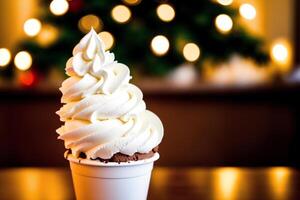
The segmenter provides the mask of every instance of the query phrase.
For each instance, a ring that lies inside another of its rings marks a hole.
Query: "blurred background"
[[[0,155],[0,167],[19,166],[64,166],[68,164],[63,157],[64,149],[63,142],[57,140],[56,130],[61,124],[55,112],[60,108],[60,93],[58,89],[65,78],[64,68],[73,48],[92,26],[104,41],[107,50],[114,52],[118,61],[126,64],[130,67],[134,82],[142,89],[148,108],[158,114],[165,125],[165,136],[160,148],[161,158],[157,165],[168,166],[268,166],[278,165],[299,166],[300,140],[299,124],[300,114],[300,48],[300,22],[299,17],[300,3],[295,0],[187,0],[183,1],[161,0],[120,0],[116,1],[84,0],[18,0],[10,1],[0,0],[0,132],[1,136]]]

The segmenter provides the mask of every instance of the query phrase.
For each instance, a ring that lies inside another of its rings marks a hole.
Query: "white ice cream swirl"
[[[81,152],[85,153],[88,159],[94,159],[98,157],[105,159],[109,159],[116,153],[122,153],[130,156],[137,152],[142,153],[150,152],[154,148],[161,142],[163,135],[163,127],[161,121],[155,114],[150,111],[146,110],[146,106],[143,100],[143,95],[140,89],[134,85],[128,82],[131,78],[129,69],[126,65],[119,63],[114,60],[114,54],[104,50],[104,44],[93,29],[74,47],[73,56],[68,61],[66,65],[66,72],[70,77],[63,82],[60,89],[63,95],[61,101],[65,104],[57,113],[65,124],[57,130],[60,139],[65,140],[65,147],[72,150],[72,154],[77,157]]]

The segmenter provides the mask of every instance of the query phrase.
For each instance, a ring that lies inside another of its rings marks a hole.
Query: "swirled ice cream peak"
[[[108,159],[117,153],[122,153],[130,156],[137,152],[142,153],[147,153],[160,144],[163,136],[163,127],[159,118],[153,113],[147,110],[141,90],[137,87],[129,82],[131,78],[129,69],[126,65],[119,63],[115,60],[114,54],[105,50],[104,45],[97,33],[92,29],[88,34],[83,37],[73,50],[73,56],[67,61],[66,68],[66,72],[70,77],[63,82],[60,89],[63,95],[61,100],[64,105],[57,113],[65,124],[57,130],[60,139],[64,140],[66,148],[71,149],[73,154],[78,157],[81,152],[86,154],[88,158],[94,159],[98,157],[104,159]]]

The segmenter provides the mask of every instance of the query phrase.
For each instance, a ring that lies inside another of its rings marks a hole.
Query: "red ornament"
[[[69,11],[72,12],[77,12],[81,9],[83,8],[83,0],[73,0],[69,1]]]
[[[20,81],[21,85],[29,87],[31,86],[35,83],[36,79],[36,75],[31,71],[26,71],[28,72],[25,72],[21,74],[20,73],[19,79],[19,83]]]

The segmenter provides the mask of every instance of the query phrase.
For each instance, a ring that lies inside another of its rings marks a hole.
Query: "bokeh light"
[[[131,12],[129,8],[123,5],[118,5],[114,7],[111,12],[112,17],[116,22],[120,23],[124,23],[128,22],[131,16]]]
[[[175,16],[175,11],[172,6],[171,6],[168,4],[162,4],[157,7],[156,12],[158,16],[162,21],[169,22],[173,20]]]
[[[33,85],[34,82],[36,78],[34,73],[31,71],[28,71],[21,73],[19,77],[19,80],[21,84],[25,86],[29,86]]]
[[[59,35],[59,31],[55,26],[48,24],[44,24],[42,27],[42,28],[36,39],[39,45],[45,47],[49,46],[54,43],[58,39]]]
[[[4,67],[4,66],[8,65],[11,59],[11,54],[9,50],[5,48],[0,48],[0,67]]]
[[[282,64],[286,63],[288,58],[288,53],[289,55],[288,49],[286,45],[282,43],[275,43],[272,47],[271,52],[271,56],[274,62],[275,61],[277,63]]]
[[[220,32],[225,33],[229,32],[232,28],[233,26],[233,22],[230,16],[229,16],[225,14],[221,14],[217,16],[215,20],[215,24],[217,28]]]
[[[129,5],[137,5],[142,1],[140,0],[123,0],[123,2]]]
[[[232,4],[233,2],[233,0],[218,0],[216,1],[222,5],[227,6]]]
[[[275,40],[274,41],[271,45],[270,50],[270,56],[274,65],[273,66],[277,71],[284,74],[290,72],[292,68],[292,61],[293,53],[290,42],[287,39],[283,38],[279,38]]]
[[[200,54],[200,48],[194,43],[189,43],[185,45],[183,49],[183,55],[186,60],[192,62],[196,61],[199,58]]]
[[[23,27],[24,31],[26,34],[27,35],[31,37],[36,36],[40,31],[42,26],[41,22],[37,19],[33,18],[26,20]]]
[[[27,52],[26,51],[22,51],[18,53],[17,54],[14,59],[14,63],[17,68],[22,71],[28,70],[31,67],[32,63],[32,59],[31,55]]]
[[[151,44],[151,48],[154,54],[158,55],[159,56],[165,55],[169,49],[169,41],[166,37],[162,35],[157,35],[159,36],[156,36],[152,39]]]
[[[242,4],[239,9],[239,12],[242,17],[248,20],[253,20],[256,16],[256,10],[254,6],[250,4],[246,3],[244,4]]]
[[[97,16],[92,14],[88,14],[90,15],[83,16],[79,21],[78,26],[81,32],[86,33],[88,33],[92,27],[93,27],[96,32],[97,32],[101,31],[103,24],[102,20]]]
[[[55,15],[59,15],[57,16],[63,15],[68,11],[69,7],[69,3],[65,0],[53,0],[50,4],[50,11]]]
[[[114,44],[114,38],[113,36],[110,32],[104,31],[102,32],[101,32],[98,34],[100,38],[101,38],[104,43],[105,47],[105,50],[108,50],[112,48]]]

